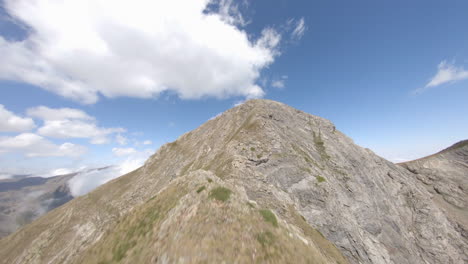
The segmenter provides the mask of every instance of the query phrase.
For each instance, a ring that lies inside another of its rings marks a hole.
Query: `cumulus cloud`
[[[95,118],[78,109],[66,108],[60,108],[56,109],[43,106],[28,109],[27,113],[29,116],[39,118],[44,121],[43,125],[38,129],[38,134],[49,137],[62,139],[71,138],[89,138],[92,144],[104,144],[110,141],[108,137],[111,134],[125,132],[125,129],[121,128],[102,128],[97,125]]]
[[[153,152],[152,150],[147,150],[143,151],[139,151],[135,153],[128,157],[117,165],[99,169],[85,170],[79,173],[68,182],[72,195],[76,197],[77,196],[83,195],[91,191],[97,187],[115,178],[119,177],[128,173],[142,166],[147,159]]]
[[[136,149],[132,148],[113,148],[112,151],[115,156],[125,156],[133,154],[137,152]]]
[[[163,1],[141,0],[134,1],[96,0],[74,1],[4,0],[5,9],[12,17],[30,28],[28,37],[21,41],[10,41],[0,37],[0,78],[29,83],[73,100],[89,104],[97,102],[100,96],[113,97],[125,96],[143,98],[156,97],[164,92],[175,94],[184,99],[196,99],[204,97],[226,98],[231,96],[260,97],[264,95],[264,91],[257,83],[261,70],[271,64],[279,54],[278,47],[281,37],[275,29],[267,28],[256,38],[248,35],[240,26],[246,23],[234,1],[185,0]],[[207,6],[218,1],[218,12],[206,12]],[[299,26],[294,34],[298,36],[303,34]]]
[[[41,136],[31,133],[23,133],[13,137],[0,137],[0,153],[16,152],[21,153],[28,157],[78,157],[86,153],[87,149],[82,146],[67,142],[60,145],[55,144]]]
[[[468,79],[468,70],[466,70],[461,66],[457,66],[452,63],[446,61],[442,61],[438,66],[438,71],[429,81],[423,88],[416,89],[413,93],[420,93],[424,91],[429,88],[439,86],[448,83],[452,83]]]
[[[143,143],[143,145],[150,145],[154,143],[150,140],[145,140]]]
[[[1,104],[0,105],[0,132],[21,132],[28,131],[34,128],[36,126],[35,125],[34,121],[30,118],[21,117],[9,111]]]

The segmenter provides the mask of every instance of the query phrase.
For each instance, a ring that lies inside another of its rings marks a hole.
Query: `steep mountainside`
[[[92,192],[50,212],[14,234],[0,241],[0,262],[5,263],[203,263],[247,263],[252,262],[285,263],[462,263],[468,261],[468,242],[450,217],[431,199],[432,195],[410,171],[375,155],[372,151],[360,147],[339,131],[327,120],[310,115],[277,102],[266,100],[251,100],[226,112],[173,142],[163,146],[139,169],[103,185]]]
[[[420,159],[399,164],[415,174],[416,178],[422,183],[433,196],[432,200],[444,211],[444,213],[449,215],[450,219],[459,230],[466,240],[468,237],[468,139],[457,143],[450,147],[436,154]]]
[[[3,237],[13,232],[22,226],[30,222],[45,213],[67,202],[73,198],[68,187],[67,182],[75,175],[72,174],[47,178],[39,177],[16,177],[12,179],[0,180],[0,237]]]

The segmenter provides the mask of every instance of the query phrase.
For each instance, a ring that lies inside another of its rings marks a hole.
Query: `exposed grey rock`
[[[420,159],[399,164],[413,173],[413,176],[421,182],[432,195],[432,199],[437,206],[447,215],[452,223],[466,240],[468,237],[468,139],[457,143],[450,147],[433,155]]]

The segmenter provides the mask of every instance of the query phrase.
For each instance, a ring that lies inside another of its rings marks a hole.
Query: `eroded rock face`
[[[467,261],[468,241],[457,221],[434,200],[434,194],[411,172],[405,168],[394,164],[356,145],[329,121],[270,100],[251,100],[226,112],[196,129],[181,136],[177,141],[164,145],[140,169],[114,180],[46,215],[12,236],[0,241],[0,254],[5,263],[78,263],[81,256],[98,256],[111,259],[115,256],[99,255],[105,245],[114,242],[110,234],[115,230],[125,231],[126,220],[134,213],[144,211],[153,197],[162,197],[164,190],[177,183],[190,186],[191,182],[201,181],[199,175],[208,175],[216,179],[215,183],[233,189],[233,209],[241,211],[247,209],[240,204],[252,203],[258,208],[268,208],[278,217],[279,229],[291,233],[291,237],[301,237],[304,244],[317,249],[322,242],[316,239],[295,219],[301,219],[308,226],[319,231],[340,250],[347,260],[338,255],[323,251],[321,261],[325,263],[349,262],[354,263],[463,263]],[[204,233],[187,237],[189,224],[172,222],[170,216],[182,217],[184,212],[194,220],[202,209],[210,212],[211,205],[195,208],[195,204],[207,202],[189,192],[179,197],[173,208],[165,212],[164,225],[181,232],[156,233],[161,240],[150,240],[148,246],[157,248],[153,256],[146,256],[154,262],[203,261],[187,251],[183,257],[175,248],[164,250],[156,246],[164,243],[164,237],[170,241],[176,236],[188,243],[185,239],[206,240]],[[127,263],[132,262],[131,256],[139,245],[138,239],[123,255],[116,253],[116,257]],[[226,239],[245,241],[236,235],[244,232],[231,232],[232,236]],[[250,244],[254,248],[270,250],[258,244]],[[160,230],[160,225],[155,222],[152,230]],[[212,213],[219,223],[223,222],[216,213]],[[201,248],[198,254],[211,251]],[[273,257],[263,262],[276,262]],[[222,253],[215,259],[223,259]],[[298,263],[306,260],[298,257]]]

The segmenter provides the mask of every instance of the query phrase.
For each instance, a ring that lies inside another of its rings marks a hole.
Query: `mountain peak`
[[[465,225],[444,212],[441,207],[430,199],[432,195],[410,171],[394,164],[356,145],[328,120],[308,114],[278,102],[257,98],[231,109],[162,147],[139,169],[112,181],[50,213],[13,235],[0,241],[0,255],[4,256],[4,263],[119,262],[131,263],[202,262],[282,262],[307,263],[313,260],[320,263],[461,263],[467,259],[468,241],[460,229]],[[47,254],[30,253],[45,250]]]

